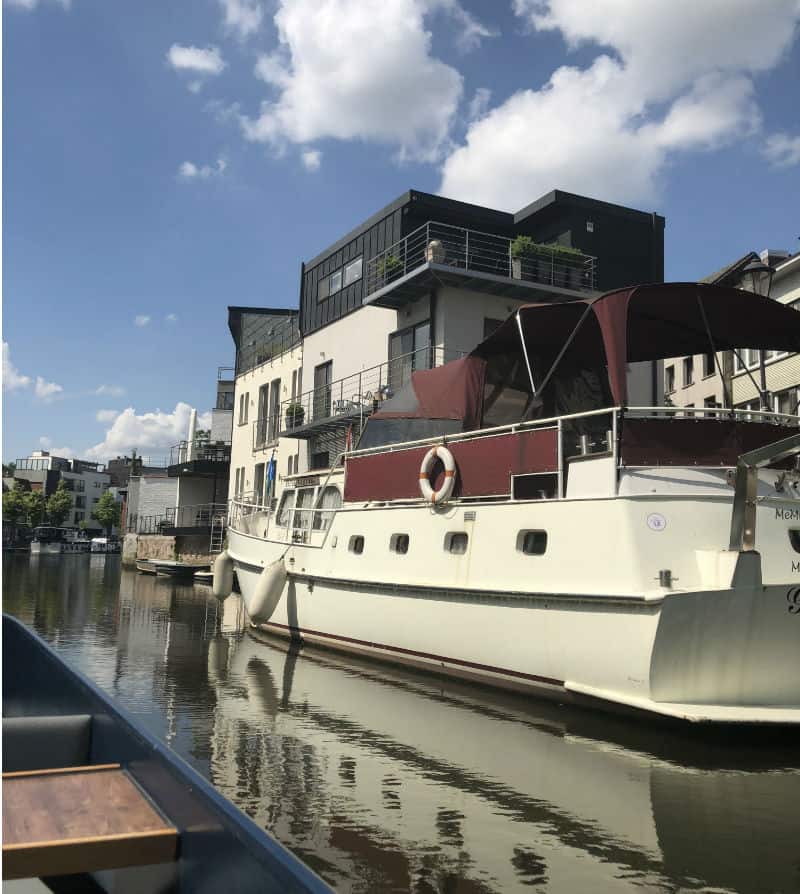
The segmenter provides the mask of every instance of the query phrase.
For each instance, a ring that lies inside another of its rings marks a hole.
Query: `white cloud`
[[[516,210],[529,199],[556,187],[619,201],[636,202],[655,199],[659,192],[660,176],[676,152],[710,150],[753,134],[761,124],[751,75],[775,66],[791,44],[800,10],[797,0],[775,0],[767,17],[759,0],[713,0],[676,6],[672,0],[592,0],[514,0],[515,11],[535,30],[559,30],[571,48],[586,44],[612,48],[617,56],[601,51],[587,68],[562,66],[541,89],[522,89],[469,125],[463,145],[451,153],[444,163],[441,191],[456,198]]]
[[[468,111],[468,120],[474,121],[484,116],[488,109],[491,98],[491,90],[484,87],[477,88],[469,104]]]
[[[94,393],[101,396],[119,397],[125,394],[125,390],[122,386],[115,385],[102,384],[97,387]]]
[[[263,9],[258,0],[219,0],[224,14],[224,24],[227,30],[231,31],[241,39],[245,39],[258,31],[262,23],[263,15]]]
[[[187,71],[208,76],[218,75],[222,72],[226,65],[217,47],[200,48],[193,46],[184,46],[177,44],[173,44],[167,54],[167,59],[173,68],[180,71]]]
[[[52,400],[58,395],[63,393],[63,387],[55,382],[49,382],[37,375],[35,383],[34,390],[36,398],[47,402]]]
[[[216,176],[221,176],[227,168],[227,163],[224,159],[218,158],[214,166],[206,165],[199,166],[190,161],[185,161],[180,165],[178,173],[179,178],[183,180],[206,180]]]
[[[497,37],[499,32],[488,27],[476,19],[455,0],[441,0],[432,4],[433,8],[439,6],[451,15],[458,28],[455,39],[456,45],[461,52],[468,52],[478,47],[483,39]]]
[[[141,328],[147,326],[150,322],[152,318],[148,315],[144,314],[140,314],[135,316],[134,321],[134,325]]]
[[[787,167],[800,164],[800,136],[794,136],[784,133],[777,133],[768,137],[762,151],[766,159],[773,165],[777,167]]]
[[[178,318],[176,314],[174,313],[170,313],[166,315],[165,320],[169,322],[176,322]]]
[[[41,436],[39,439],[39,443],[42,449],[48,451],[51,455],[67,459],[76,457],[76,453],[71,447],[55,447],[52,443],[52,439],[46,436]]]
[[[103,423],[110,423],[114,421],[119,414],[120,411],[108,409],[102,409],[96,412],[96,421]]]
[[[306,169],[312,172],[320,170],[322,154],[320,150],[308,150],[301,153],[301,159],[303,164]]]
[[[29,386],[31,382],[31,378],[19,372],[10,360],[10,348],[8,343],[3,340],[2,347],[2,384],[3,390],[10,391]]]
[[[37,8],[39,0],[4,0],[5,5],[10,7],[28,11],[31,11]],[[71,4],[69,0],[56,0],[58,6],[59,5],[65,9],[69,9]]]
[[[457,70],[431,55],[431,35],[425,20],[436,8],[452,12],[458,5],[440,0],[280,0],[274,19],[279,41],[278,47],[258,60],[255,74],[276,92],[275,97],[262,103],[258,117],[239,116],[246,139],[265,143],[278,150],[285,143],[309,143],[322,138],[370,140],[397,148],[399,158],[434,159],[441,155],[462,94],[462,79]]]
[[[157,451],[164,451],[187,437],[190,413],[192,408],[184,402],[178,402],[172,412],[157,411],[137,414],[133,407],[128,407],[118,415],[106,433],[104,440],[86,451],[87,458],[101,460],[121,454],[130,453],[130,449]],[[211,413],[198,414],[198,428],[211,428]]]

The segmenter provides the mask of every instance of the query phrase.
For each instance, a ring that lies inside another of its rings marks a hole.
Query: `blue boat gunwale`
[[[86,676],[72,667],[42,638],[15,617],[2,613],[3,650],[3,717],[8,703],[7,689],[13,689],[12,676],[20,675],[20,668],[8,664],[22,644],[55,668],[65,682],[83,697],[83,703],[74,706],[79,712],[92,714],[92,751],[95,746],[96,729],[100,739],[115,739],[114,731],[126,738],[128,754],[119,756],[118,761],[145,791],[159,811],[175,825],[179,833],[178,865],[190,859],[193,871],[199,868],[194,862],[201,853],[213,862],[219,857],[235,857],[238,865],[224,867],[229,892],[272,890],[323,893],[333,890],[315,872],[214,788],[212,784],[168,746],[140,725],[133,716]],[[177,806],[166,803],[153,788],[153,780],[172,783],[173,793],[182,801]],[[249,869],[239,861],[247,854],[257,865]],[[216,828],[207,824],[209,814],[220,823]],[[7,716],[34,716],[32,711]],[[198,841],[198,854],[192,846],[195,837]],[[76,713],[72,710],[39,713]],[[204,822],[191,822],[204,814]],[[170,780],[164,779],[163,770],[169,774]],[[103,722],[111,720],[111,729]],[[245,853],[231,853],[231,848]]]

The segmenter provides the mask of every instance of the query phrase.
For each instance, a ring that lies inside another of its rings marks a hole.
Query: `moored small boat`
[[[136,564],[136,568],[140,573],[156,575],[156,569],[155,565],[151,560],[137,559]]]
[[[3,615],[3,879],[70,875],[70,890],[208,892],[222,889],[239,892],[322,892],[331,890],[321,879],[229,802],[164,744],[155,739],[86,678],[69,668],[50,647],[14,618]]]

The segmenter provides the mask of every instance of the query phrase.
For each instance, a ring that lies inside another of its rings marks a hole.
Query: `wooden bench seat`
[[[169,862],[176,858],[178,833],[163,817],[126,771],[116,764],[3,773],[3,879],[49,876]]]

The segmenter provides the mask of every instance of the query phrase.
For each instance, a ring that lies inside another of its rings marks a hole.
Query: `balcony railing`
[[[163,513],[151,515],[130,514],[127,520],[127,529],[129,533],[146,534],[168,534],[178,529],[185,531],[197,530],[199,534],[211,528],[212,521],[217,518],[225,519],[227,515],[227,503],[207,503],[180,507],[167,507]]]
[[[169,466],[190,462],[202,462],[225,463],[230,462],[231,450],[231,442],[223,442],[195,441],[191,457],[189,455],[189,442],[185,440],[170,448],[170,455]]]
[[[268,420],[259,420],[263,427],[254,436],[257,444],[259,435],[273,436],[284,435],[291,436],[292,431],[313,423],[342,418],[364,417],[377,410],[381,402],[391,397],[410,380],[413,370],[427,369],[464,356],[466,352],[457,350],[445,350],[440,347],[426,346],[415,351],[400,355],[385,362],[308,391],[296,398],[282,401],[278,416]]]
[[[537,244],[528,247],[525,257],[513,257],[511,238],[430,221],[368,261],[366,265],[366,296],[374,294],[426,264],[440,265],[471,273],[514,279],[577,291],[590,291],[595,289],[597,266],[596,258],[577,252],[569,252],[557,246]]]
[[[232,381],[235,376],[235,367],[228,367],[220,366],[217,371],[218,375],[217,376],[217,381]]]

